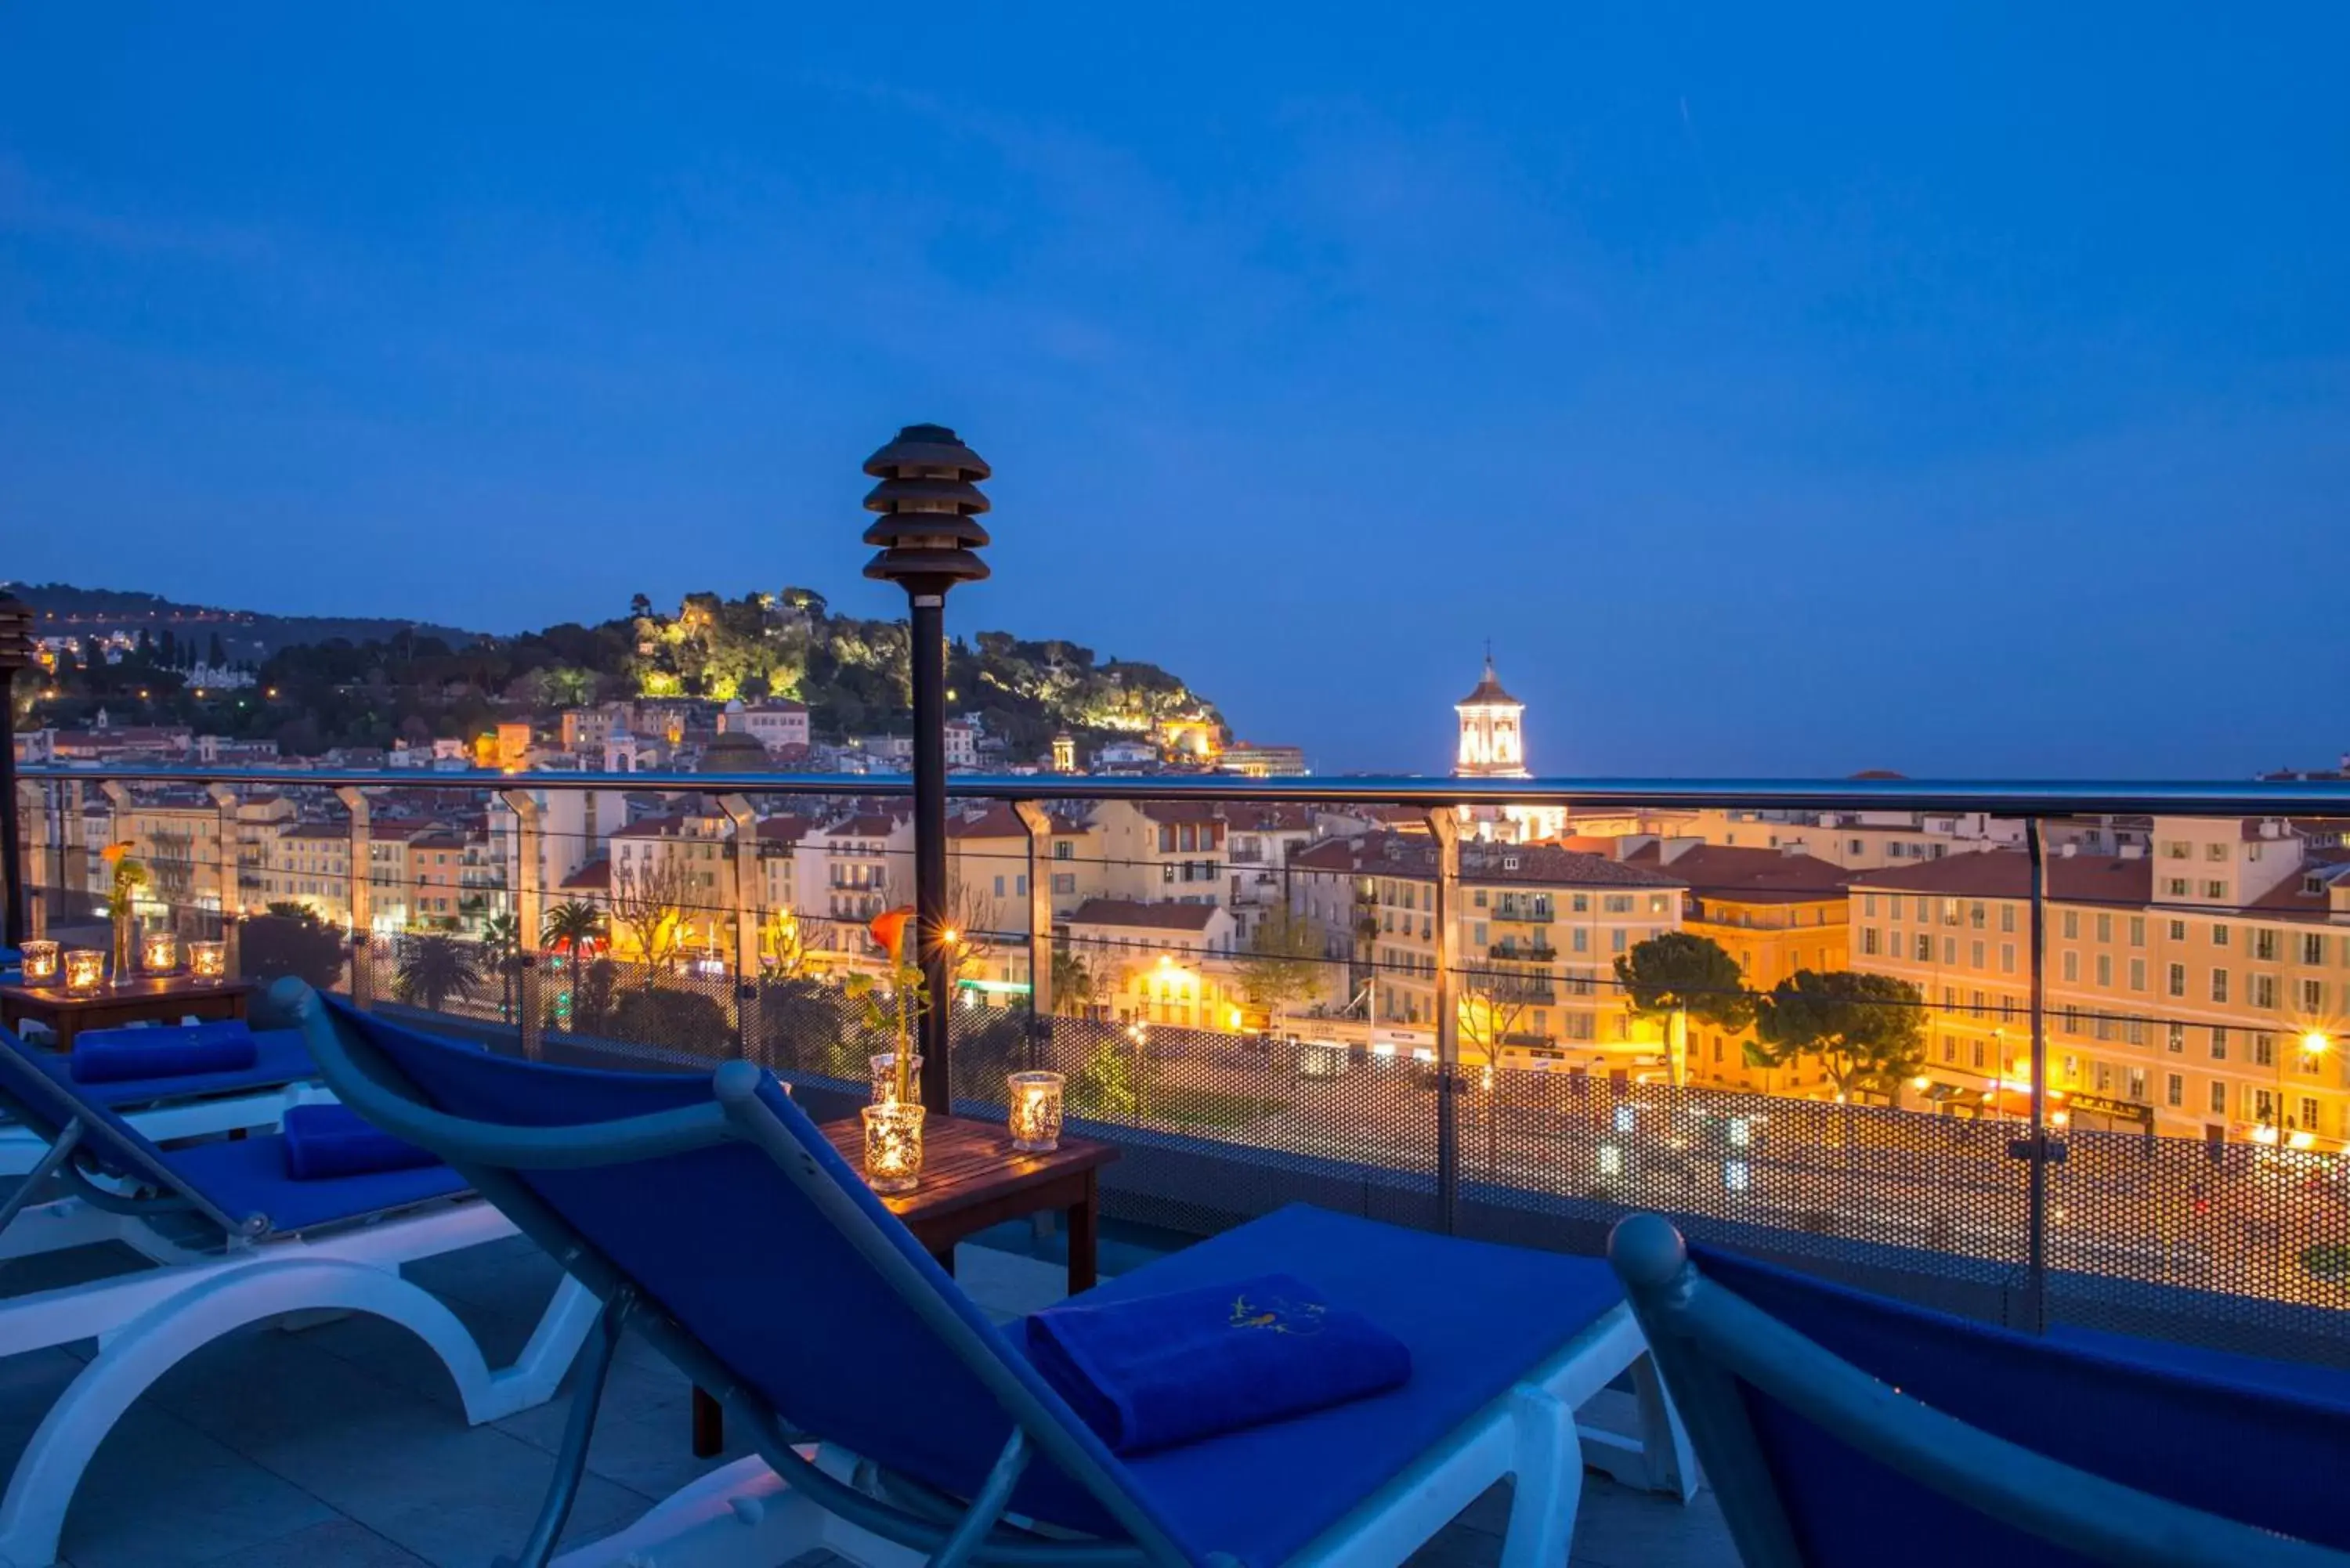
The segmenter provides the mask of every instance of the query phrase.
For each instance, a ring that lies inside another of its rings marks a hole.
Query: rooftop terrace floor
[[[401,1329],[361,1316],[292,1330],[264,1326],[225,1338],[170,1373],[117,1426],[77,1493],[63,1537],[64,1562],[78,1568],[482,1568],[522,1543],[548,1479],[568,1400],[469,1429],[439,1364]],[[587,1542],[628,1523],[659,1499],[742,1450],[703,1462],[690,1455],[688,1383],[647,1346],[631,1337],[619,1353],[567,1542]],[[1687,1507],[1626,1490],[1590,1474],[1573,1547],[1577,1568],[1727,1568],[1737,1560],[1710,1491]],[[442,1296],[501,1362],[520,1347],[557,1279],[553,1262],[518,1237],[417,1265],[409,1274]],[[85,1345],[0,1359],[0,1450],[12,1459],[93,1346]],[[1008,1319],[1062,1294],[1058,1267],[992,1249],[966,1245],[958,1255],[958,1276],[984,1307]],[[1489,1492],[1411,1561],[1430,1568],[1493,1568],[1508,1501],[1506,1485]],[[120,1261],[92,1250],[0,1264],[0,1288],[11,1293],[109,1272]],[[789,1568],[814,1568],[841,1560],[819,1552]]]

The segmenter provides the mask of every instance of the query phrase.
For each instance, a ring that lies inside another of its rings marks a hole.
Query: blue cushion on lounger
[[[72,1077],[72,1057],[53,1051],[19,1045],[19,1052],[56,1080],[88,1102],[117,1108],[283,1086],[317,1079],[317,1070],[298,1029],[256,1031],[252,1034],[255,1057],[246,1068],[101,1083],[80,1082]]]
[[[1033,1363],[1117,1454],[1139,1454],[1310,1412],[1393,1388],[1410,1376],[1409,1353],[1394,1336],[1291,1275],[1276,1274],[1105,1303],[1083,1296],[1028,1318],[1028,1349]]]
[[[341,1105],[321,1104],[290,1107],[281,1120],[287,1176],[297,1181],[311,1181],[416,1168],[439,1163],[435,1156],[413,1144],[383,1132]]]
[[[1528,1381],[1622,1299],[1620,1287],[1604,1261],[1472,1241],[1397,1227],[1300,1204],[1194,1244],[1102,1284],[1078,1300],[1105,1303],[1265,1272],[1291,1272],[1372,1319],[1408,1347],[1412,1366],[1409,1382],[1378,1396],[1124,1461],[1160,1511],[1182,1521],[1184,1534],[1254,1563],[1284,1561],[1518,1381]]]
[[[253,1065],[257,1053],[249,1027],[240,1019],[199,1024],[120,1028],[94,1031],[77,1036],[70,1053],[70,1073],[76,1083],[106,1083],[244,1070]]]
[[[467,1182],[443,1164],[327,1180],[300,1181],[288,1178],[283,1134],[259,1133],[244,1138],[203,1141],[161,1151],[161,1160],[171,1171],[234,1219],[264,1218],[272,1231],[284,1232],[372,1216],[466,1191]]]

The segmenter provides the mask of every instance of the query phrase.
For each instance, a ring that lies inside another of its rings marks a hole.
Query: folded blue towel
[[[244,1021],[234,1020],[189,1025],[113,1028],[79,1033],[73,1042],[68,1071],[76,1082],[108,1083],[245,1070],[255,1064],[258,1049]]]
[[[1115,1453],[1132,1455],[1303,1414],[1396,1387],[1411,1375],[1409,1347],[1359,1314],[1332,1306],[1315,1290],[1293,1277],[1278,1274],[1094,1306],[1075,1303],[1036,1314],[1027,1320],[1030,1357],[1036,1368]]]
[[[290,1108],[283,1117],[282,1129],[288,1178],[297,1180],[319,1180],[417,1168],[439,1163],[436,1157],[425,1149],[378,1129],[355,1112],[340,1105],[307,1105]]]

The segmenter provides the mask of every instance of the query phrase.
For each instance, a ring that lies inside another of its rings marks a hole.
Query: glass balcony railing
[[[2350,786],[1604,783],[955,776],[956,805],[1033,802],[1041,827],[950,839],[952,1082],[959,1102],[988,1110],[1014,1066],[1066,1072],[1074,1118],[1136,1152],[1104,1174],[1109,1214],[1198,1235],[1295,1199],[1473,1234],[1589,1251],[1627,1210],[1664,1210],[1693,1233],[1999,1322],[2116,1327],[2278,1355],[2350,1361]],[[138,838],[139,805],[193,783],[282,802],[265,822],[223,805],[151,904],[187,936],[225,935],[252,978],[291,973],[502,1049],[662,1070],[743,1056],[845,1107],[883,1038],[862,998],[882,969],[864,922],[915,885],[901,780],[810,775],[399,774],[29,769],[21,857],[36,921],[53,936],[99,945],[108,843]],[[1445,807],[1423,829],[1336,812],[1276,869],[1187,881],[1108,846],[1143,804],[1174,798],[1212,808],[1274,801]],[[575,805],[582,791],[625,788],[692,821],[695,850],[762,831],[788,853],[618,862]],[[461,889],[418,882],[404,845],[431,831],[455,835],[472,855]],[[1504,804],[1542,808],[1558,831],[1540,855],[1499,842]],[[372,813],[363,851],[340,790],[401,800]],[[1546,938],[1471,940],[1477,925],[1508,919]],[[712,786],[744,796],[752,819],[730,820]],[[835,856],[820,828],[857,821]],[[1844,1009],[1829,1029],[1806,988]]]

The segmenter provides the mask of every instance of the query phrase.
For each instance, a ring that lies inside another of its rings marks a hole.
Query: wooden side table
[[[69,1050],[78,1033],[143,1022],[176,1022],[187,1016],[207,1021],[245,1018],[252,983],[242,980],[201,981],[181,975],[134,979],[118,985],[109,983],[88,994],[69,992],[62,986],[0,985],[0,1023],[16,1031],[26,1020],[43,1023],[54,1032],[57,1049]]]
[[[1066,1210],[1068,1229],[1067,1286],[1073,1295],[1096,1284],[1098,1255],[1098,1168],[1118,1158],[1118,1148],[1103,1142],[1064,1136],[1055,1152],[1034,1154],[1014,1151],[1004,1123],[935,1115],[926,1118],[923,1176],[914,1192],[879,1196],[924,1248],[951,1273],[955,1243],[993,1225],[1043,1212]],[[723,1407],[697,1386],[692,1398],[693,1452],[697,1458],[715,1457],[723,1448]],[[862,1169],[862,1121],[853,1117],[824,1124],[820,1129],[852,1169]]]

